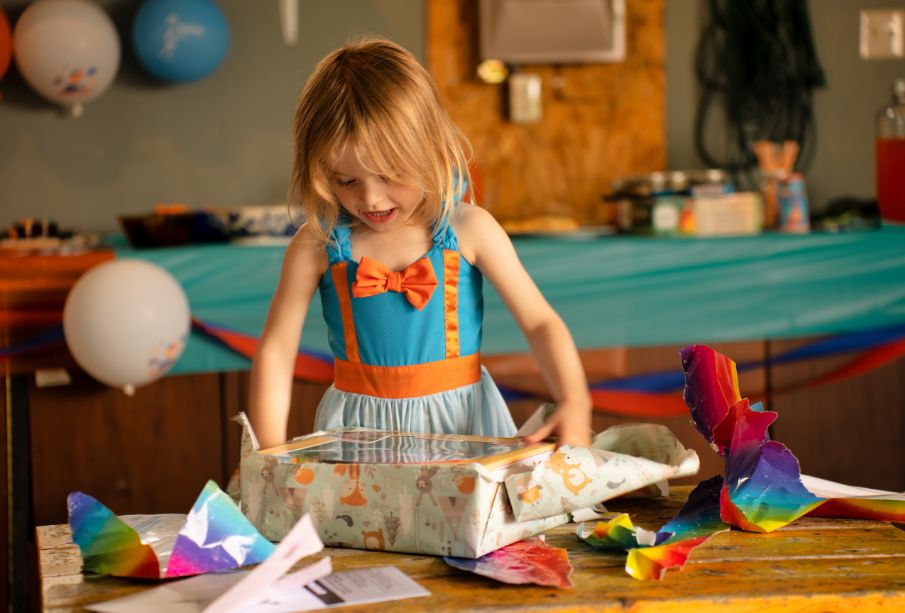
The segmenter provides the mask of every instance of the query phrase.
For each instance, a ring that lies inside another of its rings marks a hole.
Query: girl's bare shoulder
[[[451,223],[459,244],[459,251],[467,261],[474,264],[478,258],[480,248],[488,238],[501,227],[490,212],[480,206],[472,204],[457,206],[452,216]]]
[[[328,258],[325,243],[316,236],[312,230],[310,223],[306,223],[298,229],[288,245],[285,258],[291,262],[310,266],[314,265],[319,274],[323,274],[328,269]]]

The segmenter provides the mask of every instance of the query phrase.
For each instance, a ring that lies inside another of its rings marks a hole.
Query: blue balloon
[[[140,7],[134,19],[132,30],[134,49],[140,62],[151,75],[163,81],[180,82],[194,81],[208,76],[222,63],[228,50],[230,41],[230,30],[225,15],[212,0],[146,0]]]

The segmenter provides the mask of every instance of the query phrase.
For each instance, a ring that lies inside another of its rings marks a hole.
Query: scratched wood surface
[[[624,555],[595,551],[575,538],[575,525],[565,525],[546,533],[549,544],[569,549],[575,587],[569,590],[505,585],[448,567],[440,557],[329,548],[302,563],[307,564],[326,554],[332,556],[335,571],[394,564],[432,593],[428,597],[343,609],[400,612],[421,610],[522,611],[590,610],[642,612],[708,610],[717,607],[727,612],[788,611],[808,612],[905,610],[905,531],[883,522],[806,518],[768,535],[732,531],[718,534],[694,551],[683,571],[670,571],[663,581],[639,582],[624,573]],[[42,593],[46,611],[81,611],[85,605],[151,588],[155,584],[101,577],[85,578],[80,573],[81,560],[66,525],[40,526],[38,532]],[[610,510],[629,512],[637,525],[655,530],[676,514],[690,488],[681,486],[667,499],[610,501]]]

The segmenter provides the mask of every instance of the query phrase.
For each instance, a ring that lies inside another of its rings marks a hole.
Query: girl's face
[[[386,177],[368,170],[361,162],[355,147],[347,147],[345,153],[334,163],[332,181],[334,192],[344,208],[374,231],[387,232],[409,223],[414,212],[423,199],[423,189],[391,181]]]

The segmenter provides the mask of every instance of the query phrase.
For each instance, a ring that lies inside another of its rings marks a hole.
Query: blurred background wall
[[[298,45],[291,47],[282,43],[277,2],[218,0],[232,28],[231,49],[222,66],[205,80],[181,85],[157,84],[135,61],[128,34],[138,0],[100,0],[116,24],[124,47],[120,71],[111,88],[87,106],[81,119],[66,118],[29,89],[13,67],[0,84],[0,228],[23,216],[55,218],[62,227],[114,231],[118,213],[149,211],[155,203],[182,202],[192,206],[230,206],[284,201],[290,167],[292,110],[302,84],[317,59],[355,34],[369,32],[390,36],[425,60],[432,43],[448,50],[461,43],[451,32],[428,30],[429,11],[470,10],[471,0],[301,0]],[[622,104],[623,115],[589,112],[586,100],[547,114],[544,121],[566,126],[558,132],[546,123],[513,131],[499,123],[500,108],[485,108],[487,122],[466,126],[477,146],[477,159],[504,158],[509,170],[491,163],[484,171],[484,183],[497,181],[486,202],[497,214],[573,213],[582,218],[616,174],[702,167],[692,143],[692,124],[699,91],[693,72],[694,51],[708,12],[704,0],[629,0],[629,61],[623,67],[565,67],[570,97],[591,91],[602,106]],[[813,210],[820,210],[830,198],[842,195],[874,196],[873,123],[875,110],[887,102],[890,80],[905,75],[904,60],[863,61],[858,54],[858,14],[860,9],[901,7],[901,0],[809,0],[816,49],[827,78],[827,86],[814,96],[819,148],[807,175]],[[530,168],[547,168],[549,191],[525,190],[523,177],[537,175]],[[510,140],[523,146],[507,148],[505,157],[492,149],[501,130],[508,130]],[[28,4],[20,0],[0,0],[0,4],[13,22]],[[481,113],[462,101],[451,112]],[[640,114],[626,122],[633,104]],[[598,135],[582,142],[578,134]],[[534,137],[537,147],[524,147]],[[567,134],[557,141],[548,135]]]
[[[320,57],[357,34],[377,32],[392,38],[423,59],[425,6],[422,0],[300,0],[299,43],[288,47],[282,39],[277,1],[216,0],[231,25],[231,47],[222,65],[206,79],[186,84],[161,84],[152,79],[137,62],[130,44],[131,21],[140,4],[137,0],[103,0],[98,3],[113,17],[123,46],[119,74],[108,90],[86,105],[82,118],[66,118],[27,86],[13,66],[0,85],[0,226],[7,226],[20,216],[53,217],[63,228],[78,227],[87,230],[116,230],[116,213],[149,212],[155,203],[183,202],[192,206],[224,206],[284,202],[290,169],[292,112],[303,83]],[[2,0],[0,4],[13,22],[26,6],[26,2]]]

